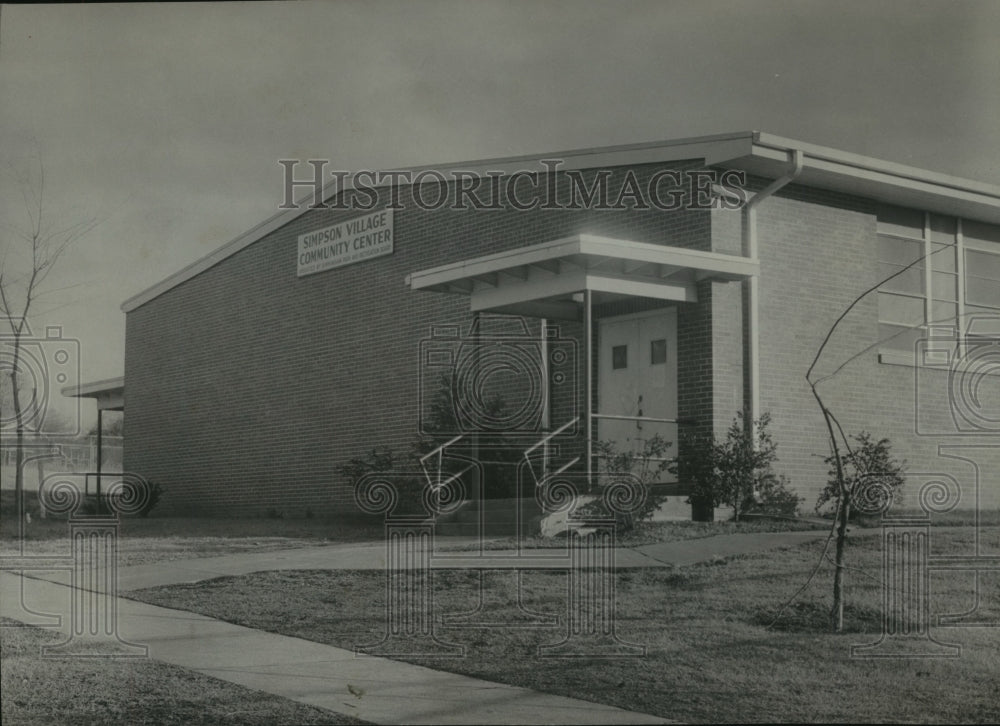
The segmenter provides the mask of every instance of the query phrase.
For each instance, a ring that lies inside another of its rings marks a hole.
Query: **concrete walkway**
[[[258,631],[190,613],[118,599],[118,636],[126,642],[147,645],[149,657],[234,683],[379,724],[642,724],[667,723],[663,719],[589,702],[531,691],[377,657],[358,657],[350,651],[305,640]],[[37,613],[59,613],[67,624],[69,587],[4,571],[0,576],[0,615],[24,622],[38,622]]]
[[[383,570],[386,562],[386,547],[384,543],[330,545],[273,551],[264,553],[244,553],[186,560],[170,561],[120,568],[120,591],[140,589],[162,585],[183,584],[225,576],[237,576],[259,571],[286,570]],[[689,540],[618,549],[614,555],[617,568],[637,568],[690,565],[715,558],[768,550],[824,538],[829,531],[812,531],[723,535]],[[515,569],[563,569],[567,568],[568,554],[566,549],[525,549],[519,553],[513,550],[455,551],[452,547],[474,541],[450,538],[440,541],[433,552],[432,567],[439,569]]]
[[[231,682],[376,723],[449,724],[601,724],[666,723],[663,719],[606,706],[476,679],[377,657],[360,657],[344,649],[242,627],[183,611],[172,610],[118,598],[118,636],[125,641],[147,645],[149,657]],[[119,592],[268,570],[311,569],[384,569],[386,554],[384,543],[312,547],[263,553],[248,553],[120,568]],[[824,531],[722,536],[617,550],[616,566],[620,568],[685,565],[718,557],[793,545],[827,536]],[[64,633],[68,632],[71,592],[67,572],[56,570],[23,577],[13,572],[0,572],[0,614],[18,621],[39,623],[38,612],[60,615]],[[485,551],[452,551],[435,548],[432,564],[436,568],[567,568],[566,550]]]

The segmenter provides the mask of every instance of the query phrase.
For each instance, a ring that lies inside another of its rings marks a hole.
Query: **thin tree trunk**
[[[835,463],[838,489],[837,526],[836,565],[834,581],[834,602],[831,614],[832,628],[834,632],[841,632],[843,627],[843,583],[845,550],[850,503],[849,493],[845,484],[844,478],[843,465],[832,421],[832,415],[823,402],[818,392],[815,384],[810,383],[811,389],[823,413]]]
[[[45,477],[44,466],[45,459],[39,456],[36,460],[37,481],[36,479],[36,497],[41,508],[39,513],[40,517],[45,518],[45,513],[44,508],[41,504],[41,497],[37,497],[37,491],[40,490]],[[43,435],[40,426],[35,431],[36,442],[39,446],[38,450],[41,451],[42,437]],[[33,404],[37,405],[37,391],[33,390]]]
[[[838,510],[837,538],[835,556],[835,570],[833,592],[833,607],[831,613],[832,627],[834,632],[842,632],[843,628],[844,599],[843,592],[845,569],[844,564],[850,505],[848,498],[842,493]]]
[[[23,414],[18,389],[17,367],[19,363],[19,340],[15,337],[15,349],[12,369],[10,374],[16,431],[15,442],[15,509],[16,515],[21,522],[19,526],[19,533],[23,533],[23,519],[22,515],[24,502],[23,460],[24,456],[24,437]]]

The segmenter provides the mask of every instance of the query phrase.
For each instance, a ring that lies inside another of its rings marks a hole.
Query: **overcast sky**
[[[325,158],[341,169],[390,168],[755,129],[996,184],[1000,176],[1000,2],[813,2],[669,0],[654,2],[439,2],[347,2],[2,6],[0,12],[0,212],[7,225],[24,221],[20,179],[44,162],[49,218],[59,225],[95,218],[100,224],[72,248],[46,283],[51,292],[33,326],[57,325],[81,342],[83,379],[94,380],[123,374],[124,320],[119,304],[273,214],[282,198],[281,158]]]

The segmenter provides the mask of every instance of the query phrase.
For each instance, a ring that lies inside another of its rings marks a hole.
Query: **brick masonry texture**
[[[406,455],[419,434],[420,348],[434,325],[459,324],[467,334],[472,319],[465,296],[409,291],[403,281],[409,272],[583,233],[740,255],[742,213],[723,210],[419,210],[404,186],[394,218],[394,254],[299,278],[296,274],[297,235],[363,215],[347,210],[314,210],[127,314],[126,371],[128,405],[125,467],[167,487],[159,512],[245,516],[331,514],[355,511],[351,485],[336,469],[380,444]],[[825,482],[828,447],[823,418],[803,377],[829,326],[861,291],[877,282],[875,209],[864,199],[791,185],[761,205],[758,217],[761,276],[760,317],[762,410],[772,413],[779,467],[810,509]],[[844,319],[816,369],[820,377],[851,361],[819,388],[847,432],[867,431],[891,438],[896,454],[910,463],[905,505],[915,507],[918,487],[937,473],[953,476],[962,490],[961,508],[975,505],[975,466],[954,456],[975,460],[981,474],[980,507],[999,506],[1000,437],[952,434],[947,374],[878,362],[876,297],[870,294]],[[678,416],[721,435],[746,400],[748,367],[745,356],[747,313],[744,283],[698,282],[698,303],[678,305]],[[562,337],[577,340],[577,402],[562,397],[553,402],[553,424],[581,410],[585,375],[580,324],[560,322]],[[661,304],[643,301],[597,307],[595,316],[622,314]],[[693,168],[692,162],[632,166],[641,183],[659,170]],[[608,186],[617,189],[626,168],[616,168]],[[564,455],[582,447],[579,437],[563,446]],[[538,335],[538,321],[528,320],[531,336]],[[940,445],[975,447],[939,452]]]
[[[464,259],[584,233],[690,248],[709,249],[711,219],[708,211],[608,210],[421,210],[413,204],[407,187],[399,196],[404,208],[394,211],[394,254],[299,278],[296,274],[297,235],[362,215],[350,210],[314,210],[126,315],[126,376],[128,391],[128,439],[124,466],[166,486],[161,511],[258,517],[269,511],[293,516],[353,511],[352,487],[336,468],[380,444],[406,454],[418,434],[418,350],[436,324],[460,324],[468,332],[471,318],[465,296],[409,291],[403,281],[408,273]],[[660,169],[684,169],[694,163],[633,167],[640,183]],[[608,186],[615,190],[626,170],[616,168]],[[581,359],[578,380],[585,380]]]
[[[830,453],[823,417],[804,376],[831,325],[858,295],[878,282],[875,208],[869,201],[792,185],[761,205],[757,218],[761,271],[760,313],[762,410],[771,412],[780,461],[779,465],[810,508],[825,483],[827,469],[822,459]],[[939,446],[960,444],[977,447],[963,450],[981,468],[980,505],[991,509],[1000,505],[1000,435],[923,435],[917,432],[955,433],[946,373],[881,363],[878,354],[878,315],[876,294],[866,296],[841,323],[818,362],[814,379],[834,374],[819,386],[820,394],[847,433],[865,431],[891,440],[894,453],[907,461],[911,474],[904,489],[902,505],[916,508],[919,489],[937,473],[950,475],[961,488],[960,509],[975,506],[975,465],[939,454]],[[936,425],[916,426],[919,410],[928,418],[936,418]],[[985,381],[996,401],[1000,376]]]

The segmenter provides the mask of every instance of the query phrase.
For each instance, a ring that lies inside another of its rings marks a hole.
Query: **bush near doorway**
[[[747,414],[738,411],[730,425],[725,438],[719,442],[712,434],[702,432],[682,433],[680,452],[674,464],[674,469],[681,481],[690,482],[693,488],[690,500],[693,506],[693,518],[697,521],[712,521],[715,507],[725,505],[732,507],[736,522],[744,515],[751,513],[795,516],[802,499],[788,489],[787,478],[774,474],[773,465],[777,460],[777,446],[769,429],[771,418],[769,413],[765,413],[755,420],[750,420]]]
[[[615,519],[619,532],[630,532],[640,522],[648,520],[666,499],[666,495],[652,493],[650,486],[663,472],[669,469],[672,461],[665,457],[672,443],[667,441],[658,433],[643,441],[643,447],[637,451],[619,451],[615,442],[604,440],[595,442],[595,454],[599,462],[599,480],[603,487],[612,484],[618,475],[629,474],[637,478],[643,489],[641,503],[633,510],[626,512],[610,512],[602,498],[585,505],[580,511],[585,514],[595,514]]]

